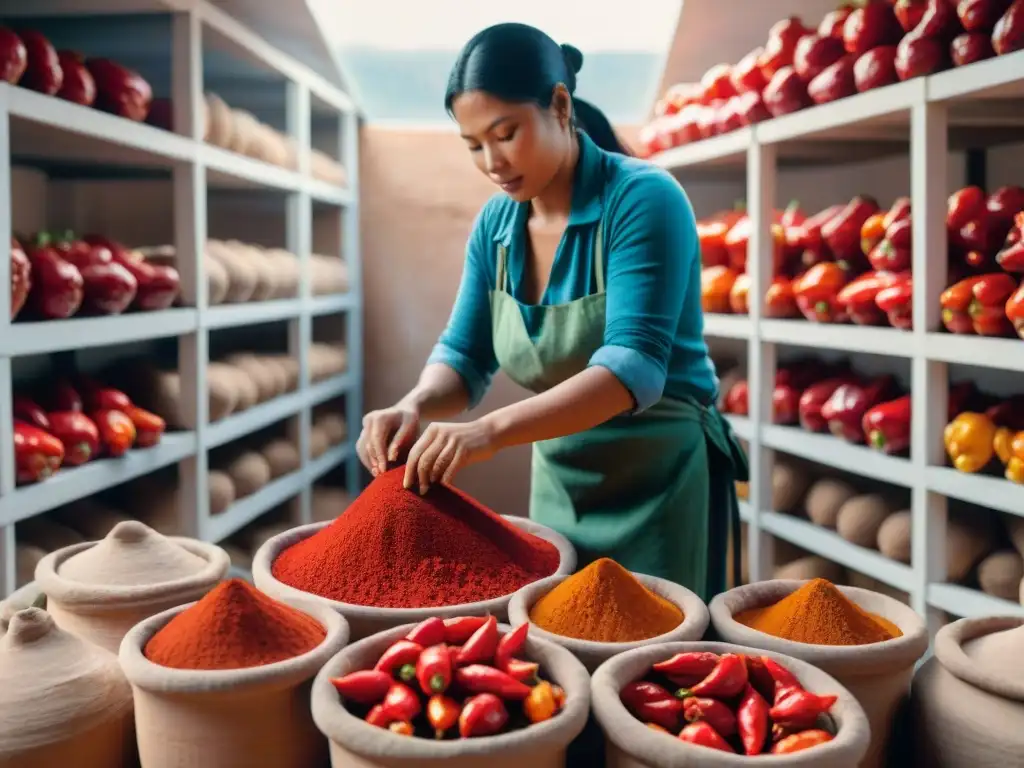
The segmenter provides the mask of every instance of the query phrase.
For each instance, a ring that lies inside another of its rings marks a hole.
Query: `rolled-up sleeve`
[[[475,407],[483,398],[498,367],[492,341],[491,312],[489,294],[493,280],[493,266],[489,263],[495,248],[488,235],[487,218],[488,209],[486,205],[477,217],[467,244],[463,275],[448,323],[428,359],[428,364],[437,363],[446,365],[460,374],[469,395],[470,408]]]
[[[680,186],[668,174],[652,169],[636,173],[627,180],[606,213],[607,233],[606,323],[603,344],[591,357],[588,365],[605,367],[613,373],[631,393],[639,413],[661,400],[665,386],[668,366],[694,259],[698,258],[696,225],[692,206]]]

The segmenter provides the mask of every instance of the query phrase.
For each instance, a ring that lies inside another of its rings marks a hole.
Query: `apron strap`
[[[502,244],[497,245],[496,275],[495,290],[498,292],[505,292],[507,273],[507,248]]]
[[[596,231],[593,251],[594,261],[594,274],[597,294],[601,294],[605,292],[605,272],[603,252],[603,221],[599,219]]]

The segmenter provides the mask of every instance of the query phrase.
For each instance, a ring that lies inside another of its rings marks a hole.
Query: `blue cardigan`
[[[609,369],[630,390],[639,412],[656,403],[663,395],[676,398],[688,395],[708,404],[716,397],[718,380],[703,337],[700,252],[693,209],[684,191],[668,173],[644,161],[603,151],[582,133],[569,224],[557,250],[548,285],[540,301],[541,307],[565,303],[593,293],[593,245],[598,223],[604,219],[603,231],[607,302],[604,342],[588,362]],[[498,366],[493,347],[489,291],[495,287],[498,243],[508,248],[508,290],[518,302],[528,334],[538,337],[543,317],[539,306],[524,304],[528,203],[517,203],[502,192],[491,198],[478,215],[467,245],[464,273],[449,322],[427,362],[446,364],[460,374],[469,392],[471,408],[481,401]]]

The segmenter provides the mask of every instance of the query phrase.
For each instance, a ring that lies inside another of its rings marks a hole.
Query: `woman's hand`
[[[361,462],[375,477],[386,471],[388,463],[398,461],[401,454],[414,441],[419,430],[420,416],[417,409],[403,405],[397,405],[389,408],[373,411],[364,416],[362,432],[356,443],[356,450]]]
[[[405,488],[416,488],[422,495],[432,485],[438,483],[451,483],[460,469],[471,464],[491,458],[497,451],[493,429],[490,423],[482,419],[465,423],[431,423],[412,447],[407,460],[404,481]]]

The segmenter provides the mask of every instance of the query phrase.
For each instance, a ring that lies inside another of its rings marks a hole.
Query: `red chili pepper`
[[[748,682],[748,677],[744,657],[734,654],[725,654],[720,657],[719,662],[709,675],[702,681],[690,689],[691,693],[696,696],[720,698],[730,698],[738,694]]]
[[[432,617],[423,621],[417,625],[406,635],[405,639],[415,643],[425,648],[437,645],[445,642],[445,636],[443,620],[437,617]]]
[[[702,720],[708,722],[722,737],[727,737],[736,733],[737,727],[736,715],[723,703],[715,699],[700,697],[690,697],[683,700],[683,712],[686,722],[697,722]]]
[[[16,470],[16,480],[19,485],[45,480],[58,470],[64,460],[64,446],[57,438],[44,431],[22,421],[14,419],[14,447]]]
[[[125,411],[132,406],[132,401],[125,393],[119,390],[107,387],[83,387],[83,398],[86,408],[91,411],[100,410],[114,410]]]
[[[763,661],[760,657],[745,656],[748,673],[748,681],[754,688],[758,692],[769,701],[774,700],[775,682]]]
[[[50,430],[50,423],[45,411],[36,401],[24,395],[15,395],[13,399],[13,414],[15,418],[20,420],[37,428],[46,431]]]
[[[492,661],[496,652],[499,640],[496,616],[490,616],[480,628],[471,636],[461,648],[457,657],[457,664],[461,666],[479,663],[488,663]]]
[[[646,723],[654,723],[674,733],[678,732],[685,716],[685,701],[677,698],[673,698],[641,703],[632,711],[637,718]]]
[[[388,728],[392,722],[395,722],[396,718],[388,712],[382,704],[377,704],[370,709],[365,719],[367,723],[376,727],[384,728]]]
[[[531,686],[537,683],[539,672],[539,664],[517,659],[509,659],[501,670],[518,681]]]
[[[530,687],[498,669],[482,664],[474,664],[454,670],[454,681],[461,687],[471,693],[491,693],[510,700],[523,700],[530,694]]]
[[[100,433],[96,424],[82,413],[73,411],[53,412],[48,415],[51,426],[50,433],[62,442],[65,448],[64,464],[71,466],[77,466],[87,462],[99,453],[100,445]]]
[[[741,697],[737,710],[737,719],[739,734],[744,747],[745,754],[749,756],[762,754],[769,731],[769,704],[754,687],[748,684]]]
[[[443,693],[451,683],[452,675],[451,657],[446,646],[442,644],[428,647],[420,654],[416,666],[416,677],[423,692],[428,695]]]
[[[1009,232],[1003,245],[996,257],[997,262],[1001,268],[1010,272],[1024,272],[1024,210],[1015,214],[1013,226]]]
[[[792,754],[831,741],[834,737],[825,730],[815,729],[801,732],[787,737],[776,743],[771,750],[771,754],[776,755]]]
[[[488,736],[496,734],[504,727],[508,720],[508,713],[503,701],[491,693],[482,693],[468,699],[464,704],[459,719],[459,730],[461,738]]]
[[[98,428],[102,444],[106,454],[112,457],[119,457],[124,455],[134,444],[136,436],[136,429],[130,418],[121,411],[110,410],[91,412],[90,417]]]
[[[633,712],[642,704],[675,699],[672,693],[662,686],[648,681],[638,681],[625,685],[620,692],[620,698],[625,706]]]
[[[410,681],[415,675],[415,666],[424,648],[418,644],[404,639],[398,641],[384,652],[373,669],[394,675],[397,670],[403,680]],[[411,676],[409,672],[407,668],[411,668]]]
[[[166,429],[166,423],[164,419],[157,415],[136,406],[131,406],[123,411],[130,419],[136,430],[136,436],[134,447],[139,448],[151,447],[159,443]]]
[[[395,721],[388,726],[388,730],[397,735],[404,736],[412,736],[414,733],[414,728],[410,722],[406,721]]]
[[[873,248],[868,256],[869,263],[874,270],[897,272],[910,269],[912,265],[912,220],[907,218],[895,222],[886,231],[885,237]]]
[[[665,661],[654,664],[652,669],[656,672],[668,675],[691,675],[703,678],[711,672],[719,662],[719,655],[711,652],[685,652],[677,654]]]
[[[687,725],[680,733],[678,737],[681,741],[725,752],[735,753],[734,749],[719,735],[711,725],[706,722],[698,722]]]
[[[470,616],[466,617],[460,617],[444,620],[445,634],[445,641],[451,645],[460,645],[464,643],[478,630],[487,622],[489,617],[483,616]]]
[[[724,405],[725,412],[735,415],[746,416],[749,414],[749,386],[747,380],[742,380],[734,383],[725,396]]]
[[[812,385],[803,391],[798,404],[799,422],[803,429],[814,432],[827,432],[829,427],[822,415],[822,408],[840,386],[855,381],[851,376],[845,376],[827,379]]]
[[[344,699],[365,705],[371,705],[379,703],[384,700],[393,683],[391,676],[383,672],[374,670],[360,670],[341,677],[331,678],[330,682]]]
[[[785,696],[794,691],[802,691],[803,687],[797,678],[784,666],[769,657],[761,657],[761,661],[775,683],[774,695],[771,701],[778,704]]]
[[[437,694],[430,697],[426,706],[427,719],[434,731],[437,739],[443,738],[446,732],[458,723],[461,707],[457,702],[450,698],[442,695]]]
[[[517,657],[524,648],[528,634],[529,624],[523,623],[502,637],[497,646],[494,657],[495,665],[500,669],[504,670],[508,662]]]
[[[1013,334],[1013,328],[1005,314],[1005,304],[1017,289],[1017,280],[1006,273],[995,273],[982,276],[973,285],[971,290],[973,298],[966,310],[971,319],[975,333],[985,336],[1001,336]]]
[[[863,416],[862,427],[869,446],[890,455],[900,454],[910,446],[910,427],[912,408],[910,395],[908,395],[872,407]]]
[[[769,715],[774,722],[784,726],[809,728],[813,726],[820,715],[828,712],[837,700],[836,695],[821,696],[805,690],[791,690],[787,695],[777,700],[770,710]]]
[[[401,682],[393,682],[382,704],[387,714],[397,720],[404,720],[411,721],[419,715],[422,709],[419,697],[411,688]]]

